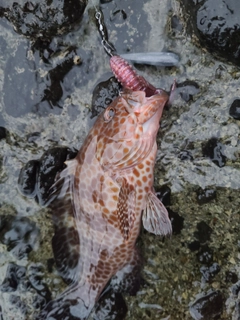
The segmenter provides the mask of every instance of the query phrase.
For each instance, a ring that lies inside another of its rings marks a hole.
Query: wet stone
[[[197,259],[200,263],[204,264],[209,265],[213,262],[213,250],[207,245],[202,245],[198,253],[197,254]]]
[[[39,132],[34,132],[27,135],[27,140],[29,143],[34,142],[41,136],[41,133]]]
[[[238,277],[236,273],[231,271],[226,271],[225,277],[225,281],[230,283],[234,284],[238,281]]]
[[[7,135],[7,130],[3,127],[0,126],[0,140],[5,139]]]
[[[194,232],[194,236],[201,242],[199,243],[204,243],[210,240],[211,235],[212,231],[212,228],[207,225],[206,222],[202,221],[197,224],[197,230],[198,231]]]
[[[54,258],[51,258],[47,260],[47,266],[48,272],[52,273],[53,272],[53,268],[55,264],[55,262]]]
[[[211,282],[217,273],[218,274],[220,272],[220,268],[219,264],[215,262],[210,266],[202,266],[200,269],[200,271],[202,275],[202,279],[206,282]]]
[[[204,189],[200,188],[196,191],[197,195],[197,202],[200,204],[205,204],[215,199],[216,199],[216,191],[212,189],[206,189],[208,188]]]
[[[193,100],[193,96],[200,92],[200,90],[199,86],[196,82],[188,80],[177,84],[177,89],[176,89],[179,93],[182,99],[187,102]]]
[[[179,213],[173,211],[169,208],[167,209],[168,211],[169,216],[172,226],[172,230],[173,234],[179,234],[183,228],[184,224],[184,218],[178,214]]]
[[[35,265],[31,265],[28,270],[29,276],[29,280],[31,285],[37,292],[40,296],[44,298],[44,302],[42,299],[41,301],[41,305],[45,305],[47,303],[51,300],[51,293],[46,284],[43,280],[44,272],[44,270],[41,264],[37,264]]]
[[[155,193],[158,198],[164,205],[164,206],[168,206],[170,205],[171,191],[170,187],[166,186],[168,185],[164,185],[162,186],[158,186],[154,188],[155,192]]]
[[[197,1],[181,0],[184,5],[185,9],[188,13],[189,21],[187,21],[188,25],[188,31],[192,37],[192,32],[194,31],[202,46],[206,47],[210,52],[238,65],[240,64],[240,51],[239,38],[240,34],[239,15],[240,12],[238,0],[232,0],[228,1],[222,0],[209,0]]]
[[[37,176],[37,174],[39,170],[39,161],[35,160],[29,160],[31,161],[27,162],[25,166],[21,169],[18,180],[18,186],[21,193],[26,196],[31,197],[35,196],[35,188]]]
[[[114,76],[112,77],[106,81],[101,82],[94,88],[92,98],[92,113],[91,118],[92,118],[99,115],[115,98],[119,95],[119,93],[121,86]]]
[[[74,159],[77,153],[76,150],[71,149],[67,147],[56,147],[45,152],[39,161],[39,169],[36,181],[37,181],[36,186],[36,198],[40,205],[43,205],[47,201],[50,187],[54,184],[57,173],[61,172],[66,166],[64,163],[67,160]]]
[[[45,298],[42,296],[38,294],[34,296],[32,304],[35,309],[43,309],[46,304],[47,303]]]
[[[176,31],[181,32],[183,28],[181,21],[177,15],[173,15],[171,18],[171,29],[175,30]]]
[[[20,310],[22,314],[26,314],[27,312],[27,305],[23,302],[19,296],[12,294],[11,294],[9,298],[9,302],[13,305],[18,309]]]
[[[240,99],[235,99],[237,100],[234,100],[230,107],[229,111],[229,115],[235,119],[238,120],[240,120]]]
[[[94,320],[120,320],[124,319],[127,313],[127,307],[125,302],[121,294],[113,292],[110,290],[105,294],[101,297],[97,305],[94,316],[93,317]]]
[[[70,48],[66,51],[54,53],[56,58],[49,60],[45,59],[46,64],[42,64],[39,60],[39,55],[37,52],[34,56],[34,61],[26,57],[26,53],[29,49],[26,43],[20,41],[15,55],[8,57],[5,65],[3,89],[4,108],[6,113],[14,117],[19,117],[31,112],[37,113],[41,116],[45,116],[50,113],[61,114],[62,100],[65,96],[69,95],[69,91],[66,92],[64,82],[67,78],[67,74],[75,68],[80,68],[74,64],[75,50],[74,48]],[[43,76],[38,72],[41,68]],[[55,66],[56,62],[58,59],[57,66]]]
[[[147,13],[142,9],[142,6],[139,2],[126,0],[122,0],[120,1],[110,1],[101,4],[100,8],[102,11],[104,16],[104,20],[107,30],[111,30],[111,33],[114,33],[116,38],[118,39],[114,44],[117,52],[122,53],[126,53],[132,50],[135,52],[142,52],[143,43],[148,39],[151,32],[151,27],[148,21]],[[133,32],[128,32],[131,28]],[[138,26],[137,28],[134,26]]]
[[[240,302],[238,299],[235,304],[235,308],[233,316],[232,320],[233,319],[236,320],[234,319],[239,320],[240,318]]]
[[[187,150],[184,150],[180,152],[178,157],[183,161],[188,160],[192,161],[193,159],[192,153],[191,152]]]
[[[0,290],[3,292],[11,292],[16,291],[20,281],[23,279],[25,279],[26,272],[26,268],[21,266],[19,266],[14,263],[9,263],[6,274],[5,278],[0,286]]]
[[[208,142],[202,144],[202,150],[203,156],[210,158],[212,162],[221,168],[221,167],[225,166],[226,160],[227,159],[222,150],[223,148],[223,144],[218,141],[217,138],[211,138],[211,139],[207,141]]]
[[[198,251],[200,248],[200,242],[196,240],[194,241],[192,241],[192,242],[188,244],[188,248],[192,251]]]
[[[13,24],[14,30],[23,35],[36,39],[40,37],[46,38],[61,34],[65,32],[70,31],[74,24],[80,21],[82,15],[86,7],[87,1],[74,0],[68,1],[65,0],[60,2],[56,0],[50,1],[46,0],[42,1],[37,0],[16,2],[7,0],[2,0],[0,7],[0,16],[5,18]]]
[[[215,291],[209,290],[206,294],[204,293],[200,294],[198,298],[192,303],[191,303],[189,307],[191,316],[195,320],[215,320],[220,319],[223,309],[224,301],[222,293],[219,291]]]
[[[23,259],[31,252],[39,237],[39,230],[34,222],[32,222],[29,218],[25,217],[1,216],[0,217],[0,241],[7,246],[8,251],[10,251],[19,259]]]
[[[240,280],[234,284],[231,289],[233,294],[233,295],[238,296],[238,295],[240,291]]]

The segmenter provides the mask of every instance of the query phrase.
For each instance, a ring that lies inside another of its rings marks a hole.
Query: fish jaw
[[[127,103],[126,105],[133,105],[132,109],[137,118],[138,123],[142,125],[144,134],[155,137],[156,132],[158,131],[160,118],[161,118],[164,107],[168,101],[169,97],[165,91],[162,91],[150,97],[146,97],[145,93],[141,91],[140,92],[136,91],[138,92],[133,92],[129,95],[128,93],[123,96]]]

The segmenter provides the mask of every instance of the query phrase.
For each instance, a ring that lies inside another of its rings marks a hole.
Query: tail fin
[[[87,320],[94,306],[95,300],[87,306],[85,302],[80,297],[84,289],[75,284],[68,289],[60,296],[54,300],[49,302],[36,318],[35,320]]]

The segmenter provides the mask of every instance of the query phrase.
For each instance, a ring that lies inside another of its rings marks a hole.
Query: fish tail
[[[54,300],[50,301],[38,315],[34,320],[45,320],[49,319],[54,320],[87,320],[94,306],[95,302],[86,304],[83,298],[81,298],[81,294],[84,290],[83,288],[75,284],[70,287],[60,296]]]

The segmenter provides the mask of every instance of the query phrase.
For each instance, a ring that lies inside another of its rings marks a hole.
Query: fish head
[[[150,97],[146,97],[145,91],[132,91],[126,90],[110,104],[99,117],[94,127],[95,136],[97,136],[96,155],[97,159],[106,170],[110,168],[113,170],[121,169],[125,169],[137,164],[149,154],[154,144],[159,126],[159,121],[161,117],[163,109],[169,98],[167,93],[163,91]]]

